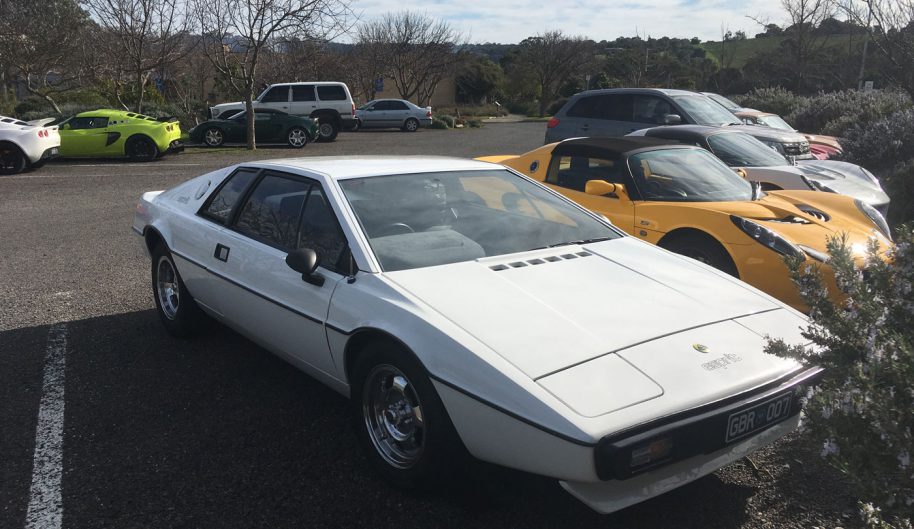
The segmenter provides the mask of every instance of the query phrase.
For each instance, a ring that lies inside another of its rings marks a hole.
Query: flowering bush
[[[862,499],[879,505],[881,512],[871,505],[863,504],[864,520],[872,527],[910,527],[910,514],[914,507],[914,346],[914,234],[909,226],[899,229],[896,246],[889,253],[889,263],[878,256],[880,249],[873,241],[862,268],[855,266],[852,251],[840,237],[829,241],[830,264],[839,288],[845,295],[841,303],[831,302],[818,268],[804,266],[796,259],[787,262],[809,310],[810,323],[803,333],[814,347],[790,346],[780,340],[769,341],[768,352],[826,368],[826,373],[821,383],[809,394],[805,404],[805,434],[822,447],[822,456],[854,482]],[[890,524],[883,516],[895,518]]]
[[[754,89],[743,96],[733,96],[734,101],[746,107],[777,114],[782,116],[786,116],[793,112],[800,103],[803,98],[786,89],[779,87],[772,88],[760,88]]]
[[[911,99],[904,93],[890,90],[870,91],[846,90],[834,92],[822,92],[813,96],[797,98],[797,103],[790,113],[782,116],[796,129],[808,133],[816,133],[843,137],[848,129],[855,126],[869,126],[869,124],[899,111],[911,108]]]
[[[887,161],[892,162],[914,159],[914,109],[906,109],[881,118],[864,122],[856,123],[845,132],[842,144],[846,150],[848,160],[865,165],[870,164],[880,166],[885,165]]]

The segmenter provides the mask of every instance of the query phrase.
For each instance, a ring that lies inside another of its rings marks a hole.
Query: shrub
[[[914,233],[909,226],[898,230],[896,246],[890,252],[890,263],[878,257],[878,244],[872,243],[862,269],[856,266],[851,250],[841,238],[830,239],[828,247],[837,285],[846,297],[839,303],[831,302],[817,267],[804,267],[798,259],[788,260],[792,275],[809,310],[810,321],[803,334],[815,347],[791,346],[780,340],[769,340],[767,352],[825,368],[824,378],[805,398],[805,435],[822,447],[822,457],[848,477],[864,501],[877,503],[886,516],[896,516],[893,526],[906,527],[914,500],[914,395],[914,281]],[[881,516],[872,506],[864,504],[864,517]]]
[[[911,108],[911,100],[906,94],[890,90],[870,91],[845,90],[827,93],[821,92],[814,96],[798,99],[799,103],[793,111],[784,116],[797,130],[843,137],[849,128],[858,125],[864,126],[899,111]]]
[[[878,166],[891,166],[903,161],[914,159],[914,109],[906,109],[878,119],[854,123],[843,135],[842,145],[845,149],[845,155],[847,159],[859,164]]]
[[[893,226],[914,221],[914,159],[898,164],[893,168],[879,175],[882,184],[886,193],[890,196],[892,201],[888,211],[888,222]]]
[[[734,100],[743,106],[763,111],[777,114],[785,117],[793,112],[800,102],[802,98],[783,88],[779,87],[772,88],[757,88],[742,96],[734,96]]]
[[[537,103],[534,101],[509,101],[506,105],[508,112],[514,114],[520,114],[526,116],[533,116],[539,114],[539,109]]]
[[[446,123],[448,128],[453,128],[456,124],[456,119],[452,116],[444,114],[442,115],[438,115],[437,118]]]
[[[481,120],[477,119],[471,119],[467,121],[467,125],[471,128],[480,128],[483,126],[483,122]]]
[[[442,119],[438,116],[433,116],[431,126],[430,124],[429,128],[434,129],[448,129],[449,127],[447,122]]]

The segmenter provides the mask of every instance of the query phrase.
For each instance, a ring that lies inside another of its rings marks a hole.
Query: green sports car
[[[255,137],[258,142],[267,143],[285,143],[294,148],[301,148],[317,137],[317,123],[315,119],[288,114],[284,112],[272,109],[263,108],[255,110]],[[247,133],[247,113],[243,111],[224,119],[215,119],[209,120],[193,128],[189,132],[190,141],[212,147],[217,147],[227,143],[245,142]]]
[[[128,157],[133,160],[144,161],[152,160],[168,152],[182,151],[180,123],[173,121],[162,121],[148,116],[120,110],[101,109],[80,113],[62,122],[59,126],[61,157]]]

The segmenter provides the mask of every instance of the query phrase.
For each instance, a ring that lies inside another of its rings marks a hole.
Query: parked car
[[[729,111],[735,114],[737,112],[742,111],[753,110],[742,106],[735,102],[719,94],[708,92],[701,92],[701,94],[706,96],[715,102],[719,104]]]
[[[126,157],[136,161],[149,161],[168,153],[182,151],[180,124],[175,120],[161,120],[140,114],[118,110],[102,109],[80,113],[65,120],[59,126],[61,157]]]
[[[798,132],[782,118],[776,114],[768,113],[750,109],[745,109],[735,113],[742,121],[748,125],[754,125],[768,127],[791,132]],[[827,159],[843,155],[843,148],[837,138],[832,136],[803,133],[798,133],[803,135],[809,141],[811,153],[819,159]]]
[[[370,101],[356,110],[356,116],[357,124],[355,128],[390,128],[395,127],[408,132],[415,132],[421,127],[427,127],[431,125],[432,119],[431,107],[422,108],[408,101],[399,99],[381,99]]]
[[[261,109],[273,109],[291,114],[310,117],[318,122],[319,141],[333,141],[341,130],[350,129],[355,125],[355,106],[347,85],[341,82],[299,82],[273,84],[266,88],[254,102],[255,113]],[[210,117],[214,119],[229,117],[246,108],[244,102],[233,102],[216,105],[210,108]]]
[[[835,300],[839,297],[828,265],[827,242],[830,237],[846,235],[858,258],[863,260],[868,242],[874,237],[886,252],[892,243],[890,231],[883,216],[868,204],[842,195],[812,191],[762,191],[758,185],[745,180],[704,149],[692,145],[672,144],[667,140],[643,137],[573,139],[545,146],[520,156],[495,156],[482,159],[504,164],[540,181],[582,205],[609,218],[614,225],[641,239],[701,261],[741,279],[801,311],[805,308],[783,258],[790,255],[822,268]]]
[[[364,157],[347,159],[305,158],[244,163],[200,176],[168,190],[142,194],[133,225],[151,255],[152,295],[164,329],[181,337],[198,330],[202,312],[232,327],[350,399],[356,434],[372,465],[389,481],[402,487],[423,487],[448,479],[467,451],[478,459],[556,478],[573,495],[600,512],[615,511],[689,482],[746,455],[797,428],[802,396],[821,370],[764,353],[767,335],[802,345],[803,316],[762,293],[711,268],[638,241],[552,191],[504,167],[467,160],[423,157]]]
[[[845,162],[832,160],[803,160],[792,164],[790,160],[748,134],[727,128],[707,127],[691,125],[654,127],[633,132],[630,136],[647,136],[697,145],[710,151],[730,167],[744,169],[749,180],[759,182],[766,191],[783,189],[816,190],[839,193],[856,198],[872,206],[885,215],[891,200],[883,190],[877,178],[870,172],[861,166]]]
[[[808,141],[800,134],[744,125],[740,119],[717,103],[702,94],[680,90],[637,88],[586,90],[573,96],[547,124],[546,143],[577,137],[620,137],[640,129],[662,125],[693,124],[718,127],[725,126],[751,134],[786,155],[801,159],[811,159]]]
[[[0,116],[0,175],[16,174],[29,169],[36,169],[42,166],[50,159],[59,155],[60,138],[56,126],[46,126],[38,122],[25,122],[10,117]]]
[[[255,111],[255,138],[261,143],[285,143],[294,148],[302,148],[318,137],[318,124],[310,118],[292,115],[272,109],[260,108]],[[248,114],[244,110],[224,119],[211,119],[189,130],[190,141],[212,147],[217,147],[227,143],[247,141]]]

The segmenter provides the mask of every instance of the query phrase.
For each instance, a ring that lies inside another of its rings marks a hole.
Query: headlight
[[[783,155],[786,155],[786,152],[783,146],[780,142],[764,140],[760,140],[764,144],[778,152]]]
[[[869,218],[889,241],[893,241],[889,227],[883,215],[871,205],[865,203],[858,199],[855,199],[854,202],[857,208]]]
[[[786,256],[791,256],[805,259],[806,255],[803,251],[783,237],[771,230],[759,224],[744,218],[733,215],[729,218],[741,230],[759,243],[780,254]]]

